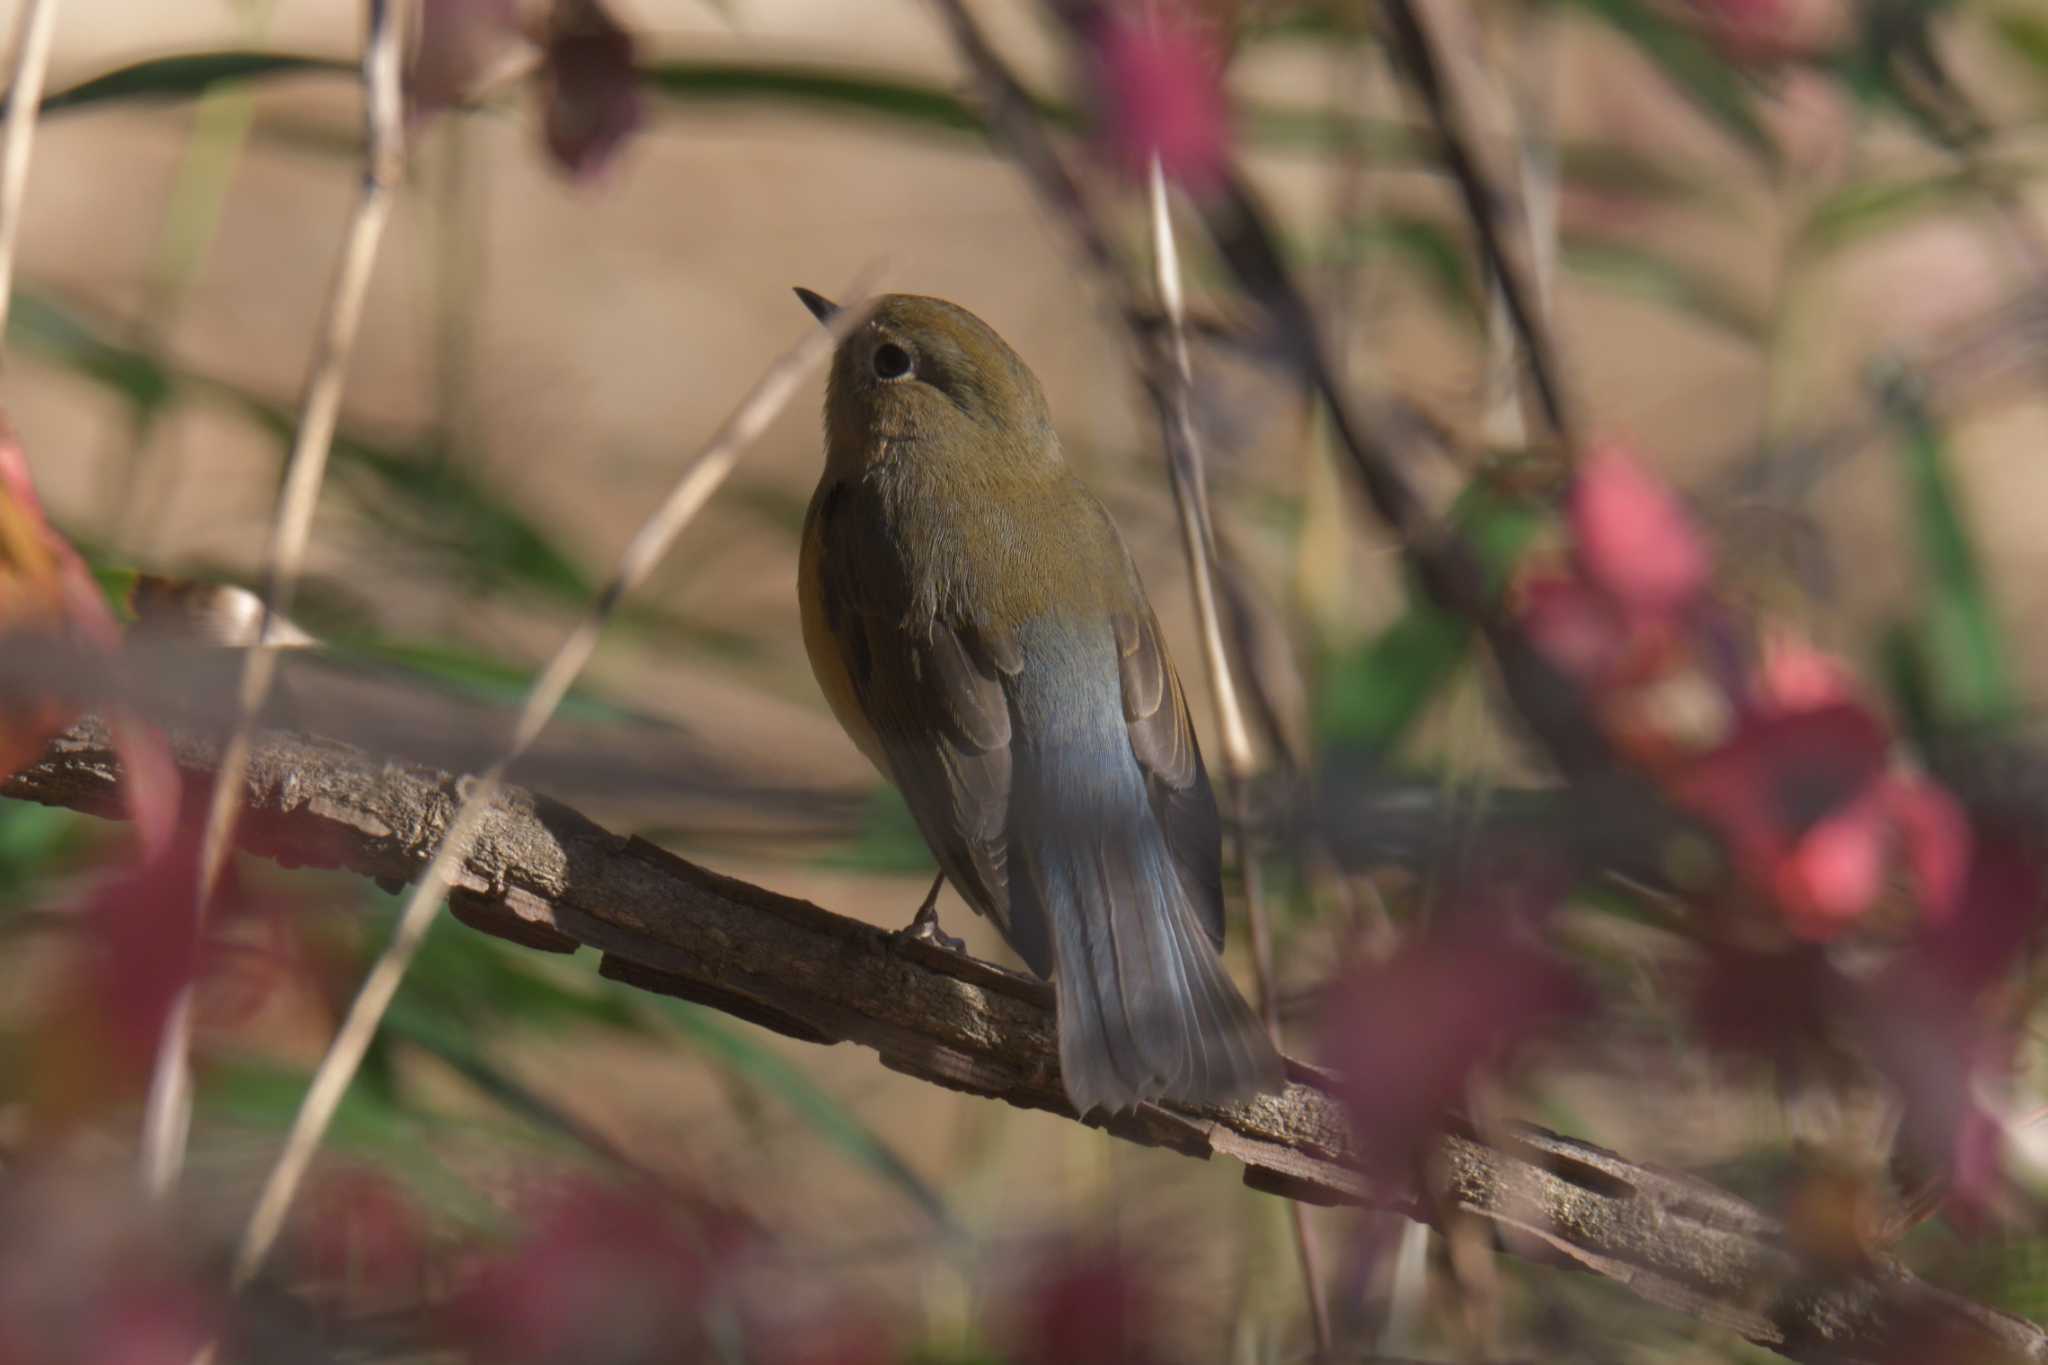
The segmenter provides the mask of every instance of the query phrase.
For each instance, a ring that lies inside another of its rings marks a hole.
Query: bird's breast
[[[807,514],[800,548],[798,592],[803,639],[814,676],[836,720],[854,743],[885,777],[893,780],[880,743],[860,701],[847,660],[847,641],[840,639],[832,626],[823,577],[824,541],[829,518],[821,514],[828,487],[822,484]]]

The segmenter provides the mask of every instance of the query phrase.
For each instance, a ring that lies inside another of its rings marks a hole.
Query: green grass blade
[[[2007,49],[2032,67],[2037,76],[2048,79],[2048,18],[2037,12],[2031,13],[2014,9],[1998,15],[1994,21],[1994,29]]]
[[[1809,251],[1831,251],[1850,246],[1874,236],[1909,224],[1926,215],[1948,211],[1978,192],[1967,171],[1947,171],[1914,179],[1857,182],[1826,196],[1814,209],[1802,230],[1800,246]]]
[[[46,96],[40,109],[46,115],[78,111],[113,103],[193,99],[219,84],[261,81],[303,74],[337,75],[354,79],[357,69],[353,64],[305,56],[255,52],[226,51],[157,58],[126,66]]]
[[[935,871],[931,856],[906,803],[893,786],[883,783],[872,788],[859,821],[859,830],[850,846],[824,853],[818,860],[818,866],[870,874],[930,876]]]
[[[1673,85],[1744,147],[1768,161],[1776,158],[1776,147],[1758,112],[1755,91],[1739,69],[1701,35],[1665,17],[1642,0],[1572,0],[1576,4],[1630,41]]]
[[[1411,590],[1409,605],[1389,626],[1354,650],[1335,653],[1325,659],[1315,692],[1314,715],[1317,743],[1324,748],[1383,755],[1393,752],[1463,667],[1473,643],[1469,622],[1430,603],[1418,590]],[[1501,495],[1483,475],[1462,491],[1451,512],[1452,519],[1474,545],[1496,584],[1504,584],[1515,563],[1546,523],[1543,514],[1531,504]]]
[[[903,78],[805,66],[678,62],[665,62],[642,68],[642,80],[652,92],[679,102],[698,104],[763,103],[807,106],[879,119],[890,123],[949,134],[987,135],[987,122],[973,105],[937,85]],[[1047,108],[1041,112],[1069,125],[1075,120],[1070,110]]]
[[[961,1229],[943,1198],[864,1122],[796,1068],[708,1009],[681,1001],[656,996],[666,1017],[703,1055],[775,1098],[800,1117],[820,1139],[906,1194],[941,1228],[953,1235]]]
[[[1734,288],[1695,268],[1631,244],[1572,235],[1562,244],[1561,263],[1575,276],[1608,289],[1662,305],[1754,346],[1763,343],[1768,329],[1766,320],[1734,298]]]
[[[672,1029],[713,1065],[780,1101],[822,1140],[906,1195],[941,1226],[953,1227],[953,1217],[940,1196],[872,1129],[793,1066],[708,1011],[598,977],[586,959],[545,957],[477,935],[429,934],[392,1009],[392,1019],[418,1043],[460,1055],[473,1053],[473,1037],[512,1026],[534,1029],[584,1027],[656,1041]]]
[[[1919,633],[1923,683],[1934,723],[1945,728],[1993,725],[2012,719],[2017,707],[2007,650],[1957,488],[1945,435],[1908,379],[1896,376],[1884,385],[1885,408],[1899,428],[1898,451],[1925,575],[1925,605]]]

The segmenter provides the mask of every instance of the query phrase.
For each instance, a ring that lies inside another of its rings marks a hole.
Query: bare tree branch
[[[1933,1288],[1887,1258],[1836,1271],[1802,1258],[1772,1216],[1699,1180],[1631,1164],[1613,1153],[1533,1127],[1514,1126],[1494,1145],[1465,1130],[1447,1133],[1437,1151],[1428,1192],[1371,1183],[1353,1168],[1357,1144],[1344,1114],[1316,1070],[1294,1063],[1286,1092],[1225,1109],[1180,1111],[1148,1106],[1100,1125],[1123,1139],[1242,1162],[1248,1185],[1307,1202],[1362,1204],[1442,1225],[1475,1218],[1514,1254],[1575,1266],[1618,1281],[1640,1296],[1814,1365],[1891,1361],[1902,1342],[1939,1340],[1944,1360],[2048,1363],[2048,1336],[2036,1326]],[[875,1049],[884,1065],[920,1080],[1072,1117],[1060,1085],[1049,987],[1030,978],[918,943],[901,943],[885,930],[695,865],[640,840],[616,835],[550,799],[510,787],[500,792],[452,883],[451,911],[468,925],[541,950],[598,949],[606,976],[691,1000],[810,1042],[854,1042]],[[242,848],[286,863],[339,867],[393,886],[419,875],[460,803],[458,778],[379,760],[328,740],[269,733],[251,751],[237,836]],[[55,742],[42,762],[0,784],[2,794],[119,819],[125,813],[110,737],[102,724],[88,720]],[[178,765],[193,791],[215,776],[218,752],[207,741],[177,739]]]

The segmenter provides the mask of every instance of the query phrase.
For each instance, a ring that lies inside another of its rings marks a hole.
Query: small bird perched
[[[941,871],[908,932],[937,940],[936,895],[948,879],[1040,976],[1055,980],[1061,1075],[1075,1111],[1122,1110],[1149,1099],[1215,1104],[1281,1088],[1281,1059],[1219,960],[1224,925],[1219,818],[1178,681],[1130,555],[1105,510],[1066,466],[1041,387],[1019,356],[979,318],[939,298],[890,295],[838,346],[827,386],[825,467],[806,517],[798,578],[804,637],[813,670],[836,717],[860,749],[901,791]],[[801,288],[796,293],[822,322],[837,306]]]

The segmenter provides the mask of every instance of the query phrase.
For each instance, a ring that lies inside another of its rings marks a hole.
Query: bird
[[[819,687],[846,734],[902,795],[940,870],[905,934],[958,947],[938,930],[936,899],[948,881],[1039,977],[1053,981],[1061,1084],[1077,1115],[1122,1113],[1145,1101],[1214,1107],[1283,1088],[1281,1055],[1222,964],[1224,909],[1219,817],[1185,698],[1130,552],[1106,510],[1068,467],[1042,387],[1022,358],[981,318],[942,298],[891,293],[836,344],[824,401],[824,467],[806,514],[797,574],[804,642]],[[797,295],[822,324],[839,312],[828,298],[799,287]]]

